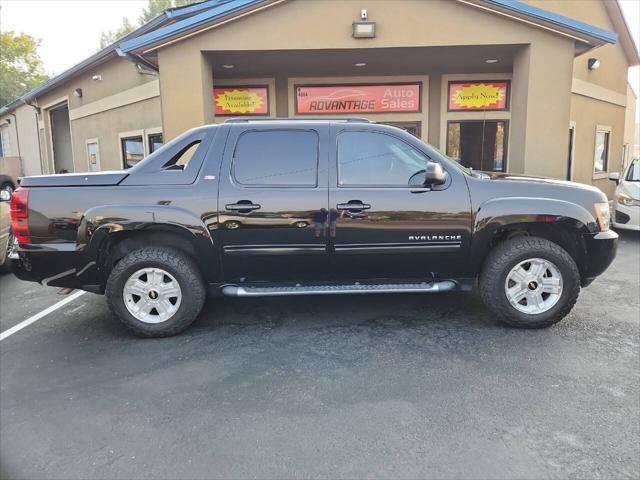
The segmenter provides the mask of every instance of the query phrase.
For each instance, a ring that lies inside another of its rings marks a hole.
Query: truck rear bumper
[[[595,234],[588,234],[584,236],[585,240],[587,254],[586,259],[586,264],[583,273],[581,285],[585,287],[591,283],[611,265],[617,253],[618,241],[618,234],[612,230],[609,230]]]
[[[18,247],[9,260],[12,273],[21,280],[36,282],[46,286],[51,286],[73,288],[79,288],[94,291],[92,287],[99,282],[95,262],[85,260],[81,252],[75,251],[75,244],[54,244],[52,245],[22,245]]]

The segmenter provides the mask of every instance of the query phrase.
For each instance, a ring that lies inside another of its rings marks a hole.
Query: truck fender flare
[[[562,224],[583,233],[597,232],[597,219],[582,206],[568,201],[556,199],[523,197],[503,197],[491,199],[481,204],[476,213],[473,226],[472,259],[481,259],[485,257],[490,247],[491,240],[499,229],[509,225],[540,223],[541,224]]]
[[[126,205],[110,205],[93,207],[85,212],[81,220],[77,236],[77,250],[82,252],[87,263],[97,262],[102,244],[109,236],[118,232],[163,229],[186,234],[192,241],[198,254],[209,255],[213,246],[213,239],[202,220],[189,211],[182,208],[165,205],[142,205],[128,204]]]

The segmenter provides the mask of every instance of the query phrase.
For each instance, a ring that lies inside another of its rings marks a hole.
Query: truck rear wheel
[[[487,258],[480,279],[480,294],[486,306],[497,315],[504,324],[519,328],[543,328],[557,323],[568,314],[576,302],[580,289],[580,274],[572,257],[560,246],[543,238],[522,236],[507,240],[493,249]]]
[[[192,324],[202,309],[206,296],[206,289],[197,266],[189,256],[177,249],[162,247],[149,247],[134,251],[123,258],[113,269],[107,282],[106,295],[109,307],[128,329],[137,335],[145,337],[164,337],[174,335],[182,331]]]

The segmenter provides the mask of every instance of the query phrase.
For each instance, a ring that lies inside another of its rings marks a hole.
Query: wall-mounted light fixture
[[[376,35],[376,22],[361,21],[353,22],[352,26],[353,28],[353,32],[352,34],[353,38],[374,38]]]
[[[93,77],[92,75],[92,80],[95,81],[101,81],[102,79],[101,75],[94,75]]]
[[[588,61],[588,69],[591,70],[595,70],[599,68],[601,64],[600,60],[596,58],[589,58]]]
[[[80,98],[84,95],[83,94],[82,88],[76,88],[74,91],[74,95],[79,98]]]

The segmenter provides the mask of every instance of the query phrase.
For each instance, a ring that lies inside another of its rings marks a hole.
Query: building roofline
[[[251,10],[271,0],[229,0],[222,3],[217,2],[210,8],[202,12],[175,22],[153,31],[122,42],[120,43],[119,48],[125,53],[133,53],[133,52],[190,32],[217,20],[237,13],[244,10]]]
[[[464,3],[479,6],[500,13],[508,13],[516,17],[547,28],[555,26],[557,33],[568,34],[577,40],[598,45],[605,43],[616,43],[618,35],[610,31],[515,0],[458,0]],[[157,45],[171,40],[175,41],[183,34],[190,33],[207,24],[243,9],[249,10],[255,9],[269,0],[228,0],[223,3],[217,3],[211,8],[201,13],[184,19],[132,39],[125,41],[120,44],[122,51],[127,53],[135,51],[154,49]]]
[[[45,92],[60,85],[74,76],[116,54],[132,58],[140,57],[141,50],[150,51],[164,44],[179,41],[181,36],[192,35],[209,24],[226,18],[261,10],[266,5],[280,3],[287,0],[205,0],[199,3],[168,9],[158,16],[119,40],[58,75],[38,86],[0,109],[0,114],[13,110],[22,103],[28,103]],[[616,33],[515,0],[457,0],[460,2],[512,17],[576,39],[578,45],[591,48],[607,43],[616,43],[619,37]],[[637,47],[634,42],[617,0],[612,2],[604,2],[615,26],[616,22],[622,26],[621,44],[631,65],[638,65],[640,61]]]
[[[579,40],[591,40],[597,43],[603,43],[616,44],[618,37],[617,33],[565,16],[516,0],[470,0],[470,3],[475,3],[482,4],[492,9],[502,12],[511,13],[518,17],[524,17],[529,20],[547,27],[555,27],[566,33],[572,34]]]

